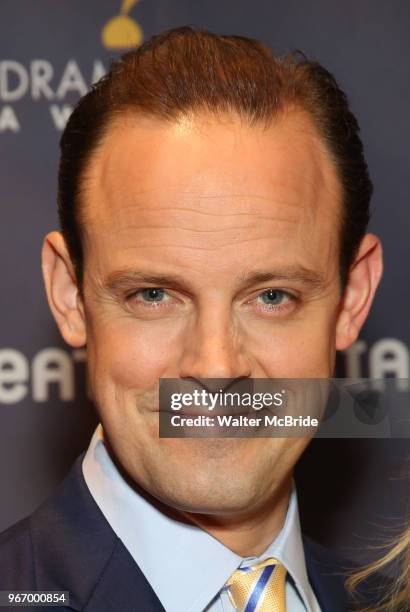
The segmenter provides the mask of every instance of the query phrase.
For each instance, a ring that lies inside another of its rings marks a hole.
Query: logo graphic
[[[139,46],[143,40],[143,32],[139,24],[127,14],[132,10],[139,0],[122,0],[120,14],[110,19],[103,28],[101,35],[103,45],[107,48],[116,50]]]

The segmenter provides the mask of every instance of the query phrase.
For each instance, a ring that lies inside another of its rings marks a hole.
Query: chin
[[[250,508],[259,496],[261,492],[257,482],[247,480],[244,475],[237,471],[236,478],[232,478],[232,474],[226,474],[222,471],[217,474],[211,472],[198,474],[195,470],[188,473],[174,474],[168,478],[161,477],[154,480],[156,484],[153,494],[165,504],[181,511],[197,513],[210,513],[214,514],[232,512],[239,512]],[[157,486],[162,480],[163,486]]]
[[[221,496],[210,491],[204,493],[200,492],[197,494],[188,495],[182,491],[180,496],[175,490],[168,495],[164,495],[159,500],[178,511],[195,514],[201,514],[220,515],[234,513],[239,513],[250,510],[252,497],[242,496],[238,499],[227,496],[226,492]]]

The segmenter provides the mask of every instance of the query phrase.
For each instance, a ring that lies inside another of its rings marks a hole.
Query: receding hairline
[[[225,125],[234,123],[239,120],[241,125],[251,129],[268,131],[287,121],[297,122],[300,130],[307,130],[317,146],[317,150],[328,165],[333,175],[331,179],[333,193],[337,201],[337,221],[341,229],[343,209],[343,187],[336,162],[330,149],[326,144],[311,114],[299,104],[290,103],[283,107],[279,107],[269,120],[263,118],[253,121],[247,116],[238,112],[234,109],[227,111],[214,111],[204,108],[178,113],[175,117],[161,116],[131,107],[124,108],[121,113],[115,112],[107,120],[101,133],[101,137],[92,151],[82,171],[78,194],[79,202],[78,217],[80,230],[84,239],[88,219],[85,214],[87,199],[89,192],[88,186],[93,183],[92,178],[92,169],[98,161],[99,156],[105,155],[107,145],[116,128],[121,129],[126,129],[131,126],[146,126],[148,130],[152,124],[159,126],[179,125],[183,128],[185,123],[201,132],[202,128],[210,124],[217,125]]]

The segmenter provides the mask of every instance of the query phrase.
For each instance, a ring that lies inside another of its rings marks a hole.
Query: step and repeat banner
[[[338,358],[338,376],[378,378],[388,377],[409,378],[410,312],[410,204],[409,200],[410,134],[410,5],[397,0],[330,1],[262,0],[171,0],[35,0],[1,0],[0,5],[0,258],[1,280],[0,303],[0,531],[29,513],[49,494],[65,474],[75,457],[86,448],[97,419],[87,393],[85,378],[86,351],[67,347],[60,337],[47,305],[41,276],[40,255],[43,235],[57,227],[56,188],[59,137],[74,104],[106,71],[112,58],[164,29],[182,25],[202,26],[220,33],[246,35],[260,39],[280,54],[298,48],[333,72],[347,94],[361,126],[365,150],[375,188],[371,229],[383,239],[385,262],[385,274],[371,314],[358,342]],[[395,533],[409,516],[408,497],[410,486],[409,439],[315,439],[296,470],[304,531],[348,557],[362,561],[373,557],[372,545]]]

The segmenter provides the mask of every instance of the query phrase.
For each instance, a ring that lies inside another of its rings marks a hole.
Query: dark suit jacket
[[[164,612],[164,609],[141,570],[113,531],[92,497],[84,480],[81,467],[83,455],[80,455],[54,495],[48,499],[30,516],[18,522],[0,535],[0,590],[27,590],[70,591],[69,607],[47,607],[46,609],[98,612]],[[328,551],[308,538],[303,538],[309,579],[323,612],[345,612],[354,608],[348,601],[343,584],[340,562]],[[370,601],[365,592],[362,599]]]

